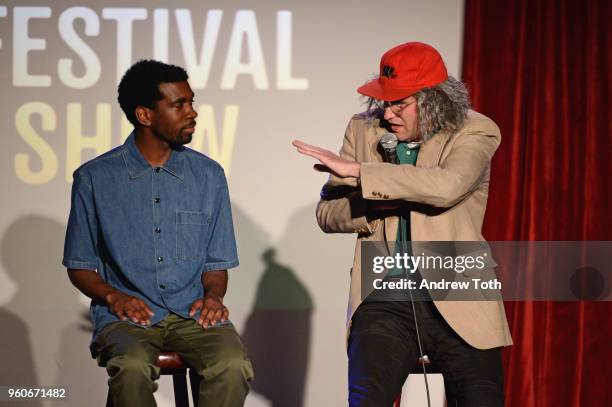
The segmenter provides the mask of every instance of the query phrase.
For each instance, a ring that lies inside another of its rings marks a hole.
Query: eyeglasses
[[[392,110],[390,111],[396,115],[401,113],[405,108],[417,102],[415,98],[410,101],[406,101],[406,99],[401,100],[391,101],[375,101],[376,106],[382,110],[386,110],[388,108]]]

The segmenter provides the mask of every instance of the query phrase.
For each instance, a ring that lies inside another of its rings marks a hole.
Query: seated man
[[[229,313],[223,302],[228,280],[227,269],[238,265],[228,189],[223,169],[214,160],[183,146],[190,142],[195,128],[197,113],[193,107],[193,94],[184,68],[144,59],[133,65],[125,74],[118,87],[119,105],[135,128],[124,144],[86,163],[75,171],[63,260],[72,283],[92,300],[90,313],[94,327],[91,352],[108,371],[110,394],[114,406],[154,406],[155,381],[160,373],[155,361],[161,351],[175,351],[202,378],[199,391],[199,406],[242,406],[249,389],[248,383],[253,377],[253,371],[239,336],[228,319]]]

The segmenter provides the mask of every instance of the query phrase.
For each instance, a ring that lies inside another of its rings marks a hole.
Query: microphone
[[[382,137],[379,142],[384,152],[386,162],[394,164],[399,164],[399,160],[397,156],[396,149],[398,142],[397,136],[390,132],[386,132]]]

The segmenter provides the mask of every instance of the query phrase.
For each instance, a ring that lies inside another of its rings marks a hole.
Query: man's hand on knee
[[[151,323],[150,317],[154,315],[153,311],[147,306],[145,302],[138,298],[130,296],[119,291],[114,291],[106,296],[106,300],[112,313],[122,320],[129,319],[135,323],[145,326]]]
[[[222,298],[214,295],[207,295],[203,298],[197,300],[191,305],[189,315],[194,316],[198,310],[201,310],[200,314],[196,321],[202,328],[207,328],[214,325],[218,322],[226,322],[229,316],[229,310],[223,304]]]

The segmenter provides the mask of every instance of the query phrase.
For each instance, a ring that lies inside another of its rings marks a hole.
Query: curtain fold
[[[464,38],[463,81],[468,84],[475,109],[494,119],[501,129],[502,143],[494,158],[484,235],[489,240],[612,240],[612,148],[610,95],[612,84],[611,63],[612,31],[608,27],[612,11],[612,1],[500,0],[496,1],[466,0]],[[515,345],[504,351],[507,406],[612,406],[612,304],[608,302],[506,302],[506,309]]]

